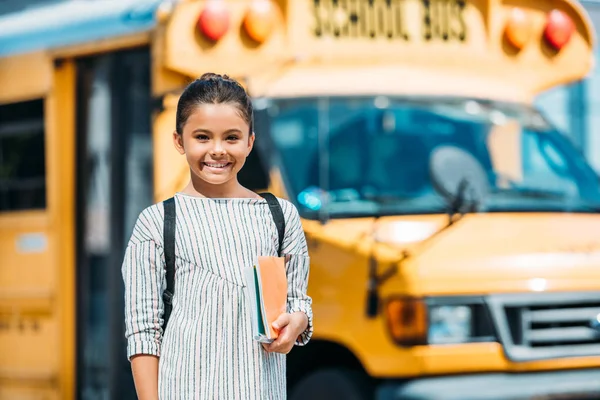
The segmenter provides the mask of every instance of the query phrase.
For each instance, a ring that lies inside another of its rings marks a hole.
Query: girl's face
[[[244,164],[253,147],[255,136],[249,134],[249,124],[239,115],[239,111],[234,105],[226,104],[201,104],[189,116],[181,134],[174,133],[175,146],[180,153],[185,155],[193,175],[209,184],[221,185],[235,179],[238,173]]]

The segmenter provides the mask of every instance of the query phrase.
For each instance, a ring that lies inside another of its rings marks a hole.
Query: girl
[[[286,397],[285,356],[295,345],[306,345],[313,333],[311,299],[306,294],[309,264],[306,242],[297,210],[289,201],[278,199],[285,217],[285,232],[282,249],[287,261],[288,296],[287,309],[272,325],[279,331],[279,338],[267,346],[253,340],[242,270],[261,255],[277,255],[279,237],[267,201],[238,183],[237,175],[253,147],[255,136],[252,130],[253,108],[249,97],[242,86],[225,75],[205,74],[186,88],[178,102],[173,140],[176,150],[187,158],[191,179],[186,188],[174,196],[177,210],[175,244],[175,288],[172,313],[164,333],[161,328],[164,310],[162,294],[166,286],[163,233],[164,206],[159,202],[140,213],[127,248],[122,268],[125,287],[125,316],[128,353],[139,399],[280,399]]]

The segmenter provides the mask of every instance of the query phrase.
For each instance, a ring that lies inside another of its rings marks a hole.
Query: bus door
[[[153,202],[150,79],[150,56],[148,47],[78,59],[77,64],[77,138],[76,181],[77,203],[76,215],[77,279],[77,398],[85,400],[108,399],[134,399],[135,395],[129,362],[126,358],[126,341],[124,337],[124,289],[121,274],[121,265],[125,248],[138,214]]]

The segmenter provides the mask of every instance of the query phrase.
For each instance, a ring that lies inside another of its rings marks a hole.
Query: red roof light
[[[555,50],[559,50],[567,44],[575,31],[575,26],[573,20],[565,13],[559,10],[555,9],[548,14],[548,17],[546,27],[544,32],[544,36],[549,45],[553,47]]]
[[[230,18],[229,12],[223,0],[209,0],[206,4],[199,17],[197,23],[198,30],[208,39],[212,41],[217,41],[224,36],[229,28]]]

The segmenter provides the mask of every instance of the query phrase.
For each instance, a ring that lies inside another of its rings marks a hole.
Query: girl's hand
[[[272,323],[273,328],[279,332],[278,338],[273,342],[269,344],[262,343],[264,349],[268,352],[272,352],[286,354],[290,352],[300,334],[306,330],[308,326],[308,316],[303,312],[295,312],[291,314],[287,313],[282,314]]]

